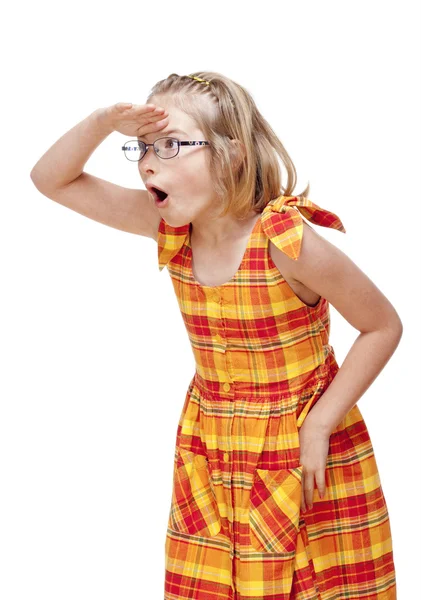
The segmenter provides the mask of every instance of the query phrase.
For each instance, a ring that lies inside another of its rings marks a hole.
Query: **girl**
[[[201,72],[187,76],[171,75],[154,86],[146,105],[119,104],[95,111],[56,142],[36,164],[31,174],[35,186],[46,196],[82,214],[113,227],[157,240],[159,269],[168,268],[195,357],[196,369],[187,391],[176,435],[173,488],[165,548],[165,600],[285,600],[396,599],[396,584],[389,517],[371,441],[357,403],[394,353],[403,332],[398,313],[370,279],[346,256],[305,221],[346,232],[339,217],[308,199],[309,187],[301,194],[293,194],[297,174],[288,154],[244,87],[216,72]],[[136,162],[147,191],[121,188],[82,171],[93,150],[114,130],[132,138],[122,148],[127,159]],[[330,341],[329,303],[360,333],[339,369]],[[278,156],[286,169],[287,181],[282,181]]]

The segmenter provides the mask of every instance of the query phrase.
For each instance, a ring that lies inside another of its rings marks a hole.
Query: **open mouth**
[[[157,199],[160,201],[162,201],[166,199],[168,195],[166,192],[155,187],[153,187],[152,186],[151,191],[155,199]]]

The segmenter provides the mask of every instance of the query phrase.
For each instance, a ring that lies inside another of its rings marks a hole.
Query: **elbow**
[[[38,188],[37,177],[36,173],[35,168],[33,168],[30,173],[30,177],[34,185]]]
[[[383,329],[387,330],[392,335],[400,339],[403,333],[403,324],[401,319],[395,308],[390,304],[390,309],[385,317],[385,324]]]
[[[394,311],[394,316],[392,320],[391,327],[399,336],[399,338],[402,336],[403,332],[403,324],[395,308]]]
[[[35,167],[31,170],[30,175],[30,177],[32,182],[39,192],[43,193],[46,188],[45,182],[42,178],[40,174],[36,171]]]
[[[396,346],[400,343],[401,338],[403,334],[403,324],[401,320],[397,314],[396,317],[389,322],[385,328],[389,335],[393,340]]]

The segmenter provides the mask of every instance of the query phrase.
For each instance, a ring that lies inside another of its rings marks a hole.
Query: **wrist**
[[[324,436],[330,437],[332,430],[331,426],[329,424],[319,417],[318,413],[315,410],[317,406],[315,406],[308,414],[304,420],[303,427],[306,423],[308,429],[310,428]]]
[[[107,108],[99,108],[94,111],[90,116],[95,123],[98,129],[102,134],[107,135],[111,134],[115,129],[109,118]]]

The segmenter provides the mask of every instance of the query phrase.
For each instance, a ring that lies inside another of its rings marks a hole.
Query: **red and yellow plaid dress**
[[[339,217],[307,199],[281,195],[267,205],[254,225],[239,271],[226,283],[215,287],[200,285],[193,276],[190,224],[174,228],[161,219],[158,237],[159,269],[167,265],[194,354],[197,368],[188,388],[178,425],[175,448],[173,489],[165,547],[165,600],[376,600],[396,599],[396,584],[389,517],[371,441],[359,407],[355,405],[331,435],[326,468],[326,493],[322,501],[315,487],[313,509],[300,513],[302,470],[300,462],[299,430],[307,413],[324,393],[339,369],[330,340],[329,302],[322,297],[315,306],[306,305],[292,290],[270,257],[269,240],[293,259],[299,256],[303,231],[303,217],[316,224],[346,232]]]

